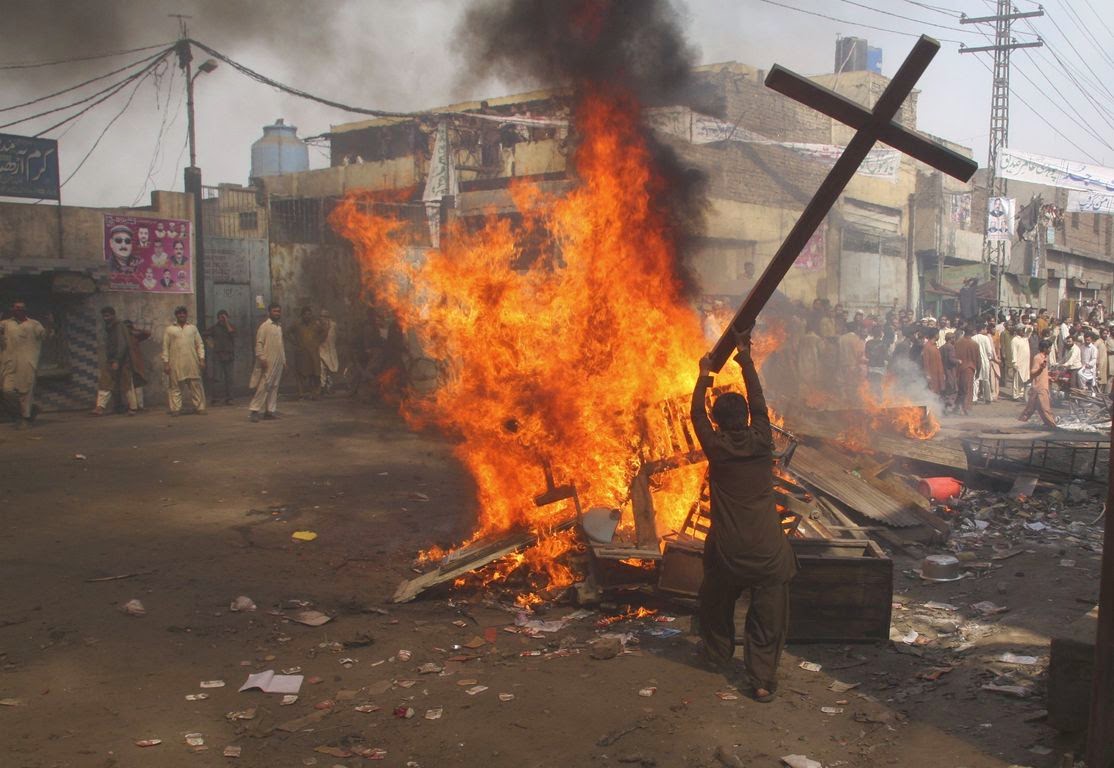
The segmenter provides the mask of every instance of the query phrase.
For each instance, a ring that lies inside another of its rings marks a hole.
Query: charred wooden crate
[[[790,587],[790,642],[871,642],[888,640],[891,617],[893,582],[893,563],[873,541],[853,539],[816,539],[790,538],[790,544],[797,557],[800,568]],[[660,566],[659,590],[687,596],[696,596],[703,576],[702,562],[703,541],[691,537],[667,536]]]

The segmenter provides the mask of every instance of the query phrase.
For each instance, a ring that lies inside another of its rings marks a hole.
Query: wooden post
[[[922,35],[871,111],[848,99],[776,64],[765,79],[767,86],[848,125],[857,131],[806,207],[777,252],[710,353],[713,371],[719,371],[731,355],[735,346],[734,329],[745,330],[751,326],[823,219],[830,210],[876,142],[880,141],[956,178],[967,181],[977,169],[977,163],[902,126],[893,119],[940,46],[936,40]]]

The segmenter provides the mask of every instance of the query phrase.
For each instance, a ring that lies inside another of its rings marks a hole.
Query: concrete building
[[[270,294],[291,312],[302,306],[329,309],[338,319],[342,357],[355,337],[350,332],[365,321],[367,302],[352,249],[328,226],[328,216],[342,196],[355,191],[382,192],[384,210],[412,222],[421,244],[434,245],[439,219],[517,215],[508,188],[515,180],[530,180],[548,193],[559,193],[574,183],[566,163],[570,139],[570,94],[554,89],[439,107],[410,118],[380,118],[332,126],[330,168],[263,176],[252,193],[225,185],[213,192],[221,202],[206,201],[206,237],[219,231],[230,239],[258,241],[254,253],[265,247]],[[687,254],[703,294],[738,303],[767,264],[852,133],[847,127],[764,87],[764,71],[735,62],[696,68],[690,88],[675,103],[647,105],[644,118],[659,142],[672,148],[684,165],[704,171],[710,205],[706,229]],[[972,215],[972,187],[958,183],[893,150],[879,146],[852,182],[781,287],[786,296],[808,304],[817,296],[853,308],[883,311],[896,306],[939,310],[955,297],[949,285],[958,274],[983,273],[981,220]],[[818,83],[871,107],[889,81],[868,65],[814,78]],[[915,128],[918,93],[912,93],[898,115],[902,125]],[[431,168],[448,168],[443,190],[431,192]],[[255,285],[265,271],[256,254],[250,276],[237,285]],[[209,218],[228,206],[223,224],[213,227]],[[241,217],[259,226],[253,233],[240,227]],[[208,299],[207,306],[213,313],[222,300]],[[262,292],[252,287],[248,297],[253,300]]]
[[[676,145],[682,157],[708,173],[713,207],[706,244],[694,261],[708,293],[742,297],[754,280],[746,275],[761,273],[853,132],[841,123],[765,88],[765,72],[736,62],[698,68],[690,105],[694,129],[690,142]],[[854,309],[881,310],[895,306],[916,308],[926,303],[932,268],[954,261],[979,261],[982,235],[971,229],[971,220],[948,214],[950,197],[968,194],[970,189],[895,151],[879,146],[852,180],[805,253],[785,279],[781,289],[792,298],[808,303],[818,296]],[[865,106],[872,107],[889,81],[885,76],[867,70],[812,77],[819,84]],[[916,128],[917,91],[912,92],[896,118],[905,127]],[[969,149],[932,137],[968,156]]]
[[[1114,299],[1114,214],[1067,212],[1068,190],[1012,180],[1008,183],[1008,196],[1016,199],[1018,211],[1018,234],[1010,245],[1002,283],[1002,302],[1012,306],[1029,305],[1046,308],[1054,315],[1072,316],[1081,302],[1102,300],[1108,309]],[[985,197],[980,212],[985,218]]]
[[[767,264],[852,132],[848,127],[765,88],[761,70],[735,62],[699,67],[680,103],[648,107],[645,118],[661,142],[672,147],[684,163],[706,173],[711,206],[706,231],[689,255],[704,294],[739,301]],[[535,92],[438,108],[415,118],[384,118],[334,126],[330,133],[333,166],[326,169],[266,178],[264,185],[272,208],[312,207],[310,199],[322,200],[321,222],[329,200],[355,190],[391,190],[396,198],[419,207],[439,136],[445,135],[456,178],[449,215],[468,217],[491,211],[514,214],[507,187],[514,179],[529,179],[554,192],[572,183],[566,170],[568,95],[556,90]],[[781,288],[790,297],[807,303],[819,295],[851,308],[873,309],[933,304],[948,266],[981,264],[982,235],[971,216],[971,189],[888,148],[879,148],[853,181]],[[814,77],[817,82],[870,107],[889,81],[868,69]],[[917,92],[912,93],[898,116],[902,125],[916,127]],[[296,233],[326,242],[325,227],[310,225]]]
[[[131,320],[137,328],[151,332],[151,340],[141,345],[149,375],[145,398],[151,408],[165,408],[166,389],[160,358],[163,329],[174,321],[173,312],[178,305],[185,305],[194,317],[195,297],[192,282],[183,293],[141,289],[123,290],[113,284],[113,271],[106,256],[107,217],[122,221],[157,220],[187,223],[193,219],[192,197],[182,193],[154,191],[148,207],[110,209],[0,202],[0,307],[6,313],[13,298],[24,298],[30,315],[38,319],[53,318],[54,334],[44,343],[35,398],[44,411],[93,408],[103,342],[103,326],[99,312],[104,305],[113,306],[121,320]],[[188,237],[183,262],[194,259],[193,238]],[[138,227],[133,226],[136,252],[140,248]],[[171,266],[174,255],[168,247],[166,265]],[[145,235],[155,239],[154,231]]]

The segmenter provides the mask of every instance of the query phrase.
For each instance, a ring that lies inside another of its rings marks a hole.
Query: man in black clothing
[[[749,332],[737,336],[738,355],[748,399],[732,391],[718,396],[711,411],[718,428],[713,427],[705,409],[705,398],[712,381],[708,356],[700,360],[700,374],[692,396],[691,417],[699,441],[709,463],[711,521],[704,551],[704,576],[700,591],[699,625],[705,659],[720,667],[728,665],[735,651],[734,605],[745,589],[751,593],[745,628],[744,661],[755,699],[770,702],[777,687],[777,668],[788,630],[789,582],[797,571],[797,561],[781,528],[774,497],[772,431],[761,385],[751,356]]]
[[[205,336],[212,346],[213,355],[218,365],[213,367],[212,372],[213,379],[211,384],[215,384],[216,376],[216,369],[219,368],[225,395],[224,401],[226,405],[232,405],[231,388],[234,358],[234,347],[236,328],[231,322],[227,311],[222,309],[217,314],[217,323],[205,331]],[[217,399],[215,386],[211,386],[214,403]]]

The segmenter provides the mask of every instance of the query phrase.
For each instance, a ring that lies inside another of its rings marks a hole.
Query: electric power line
[[[92,83],[99,81],[120,73],[140,64],[150,61],[167,51],[164,50],[160,53],[134,61],[124,66],[59,91],[18,104],[4,107],[0,107],[0,112],[5,112],[42,102],[81,88]]]
[[[1080,127],[1093,138],[1108,149],[1114,151],[1114,147],[1095,130],[1069,100],[1063,98],[1063,103],[1071,110]],[[1043,70],[1037,65],[1037,71],[1049,85],[1051,93],[1059,93],[1059,90]],[[1016,71],[1040,92],[1043,90],[1019,66]],[[1064,116],[1070,120],[1074,118],[1048,96],[1049,102],[1056,106]],[[1027,54],[1030,50],[1024,49]]]
[[[117,92],[151,69],[167,56],[172,49],[167,49],[147,60],[146,66],[122,79],[91,95],[68,104],[53,108],[25,117],[10,121],[4,124],[0,125],[0,129],[26,122],[74,107],[94,100],[106,94],[105,98],[109,98]],[[60,126],[72,118],[67,119],[43,131],[39,135]],[[93,106],[102,102],[103,98],[93,104]]]
[[[51,126],[36,133],[35,136],[39,137],[67,123],[80,117],[80,116],[103,103],[118,93],[131,83],[138,79],[143,80],[162,60],[160,59],[153,62],[142,70],[120,84],[116,89],[74,114],[67,117]]]
[[[840,0],[840,2],[882,14],[913,22],[919,24],[943,29],[954,32],[960,32],[970,34],[976,34],[975,30],[960,29],[955,27],[922,20],[889,11],[887,11],[853,0]]]
[[[1036,66],[1037,71],[1049,85],[1050,91],[1046,92],[1019,66],[1015,63],[1011,62],[1018,73],[1040,93],[1044,94],[1051,105],[1055,107],[1068,119],[1078,123],[1085,132],[1101,144],[1109,149],[1114,149],[1090,124],[1089,122],[1061,92],[1060,88],[1053,83],[1042,67]],[[1061,106],[1053,100],[1050,94],[1057,94],[1062,100],[1064,105],[1074,113],[1074,118]],[[1037,54],[1033,49],[1025,48],[1024,52],[1034,60]],[[987,42],[993,44],[993,40],[987,33],[979,31]],[[1097,102],[1091,102],[1098,110],[1104,111]],[[1085,98],[1090,96],[1084,92]]]
[[[1052,15],[1046,14],[1047,17],[1064,38],[1067,44],[1079,59],[1085,68],[1089,71],[1096,81],[1101,83],[1102,79],[1091,67],[1072,42],[1070,38],[1064,31]],[[1109,90],[1106,90],[1107,96],[1111,95]]]
[[[1088,26],[1082,22],[1081,18],[1075,10],[1071,8],[1070,4],[1065,3],[1064,7],[1069,19],[1075,25],[1090,42],[1099,53],[1108,65],[1114,66],[1114,61],[1105,50]]]
[[[122,108],[116,114],[105,126],[93,144],[75,168],[60,185],[60,188],[65,186],[77,173],[81,169],[92,154],[96,149],[113,124],[119,119],[130,106],[136,94],[146,78],[151,74],[149,70],[137,83]]]
[[[166,89],[166,99],[160,110],[162,114],[159,130],[156,138],[153,152],[142,187],[132,203],[133,207],[139,203],[149,184],[153,183],[157,164],[161,168],[159,161],[163,146],[162,142],[168,129],[177,121],[185,91],[184,86],[173,118],[168,122],[170,103],[173,93],[177,68],[171,66],[169,78]],[[156,107],[159,107],[159,92],[161,88],[161,77],[159,72],[153,73],[156,93]]]
[[[1078,150],[1093,162],[1098,162],[1092,155],[1078,145],[1046,119],[1041,112],[1034,107],[1019,94],[1011,88],[1011,94],[1014,95],[1054,132]],[[975,57],[984,68],[993,75],[993,70],[986,62],[976,56]]]
[[[911,37],[918,38],[922,36],[918,33],[906,32],[890,28],[886,28],[860,22],[851,21],[839,18],[814,11],[804,9],[773,0],[759,0],[761,2],[797,12],[845,24]],[[939,41],[960,44],[962,41],[954,39],[943,38],[939,38]]]
[[[1083,81],[1096,91],[1105,91],[1106,96],[1114,101],[1114,95],[1101,83],[1097,84],[1093,83],[1081,72],[1073,72],[1071,67],[1064,61],[1067,57],[1060,52],[1055,45],[1046,39],[1045,46],[1061,70],[1080,93],[1100,114],[1105,115],[1107,121],[1114,120],[1114,115],[1079,81]],[[1031,23],[1029,23],[1030,28],[1034,29]]]
[[[0,70],[28,69],[70,63],[81,62],[142,52],[172,46],[174,43],[164,43],[131,49],[79,57],[33,62],[0,64]]]
[[[208,46],[195,40],[187,39],[190,44],[194,45],[214,57],[226,63],[249,78],[296,96],[349,112],[381,117],[413,117],[416,113],[405,113],[371,109],[353,106],[327,99],[276,81],[249,68]]]
[[[1099,113],[1100,117],[1109,123],[1114,120],[1114,114],[1105,106],[1101,100],[1097,99],[1072,71],[1067,65],[1053,46],[1047,45],[1048,49],[1056,65],[1081,94],[1086,101]]]
[[[903,0],[909,4],[958,19],[963,15],[961,11],[946,8],[922,2],[918,2],[918,0]]]
[[[1114,38],[1114,33],[1099,13],[1095,9],[1090,0],[1083,0],[1085,4],[1110,36]]]

